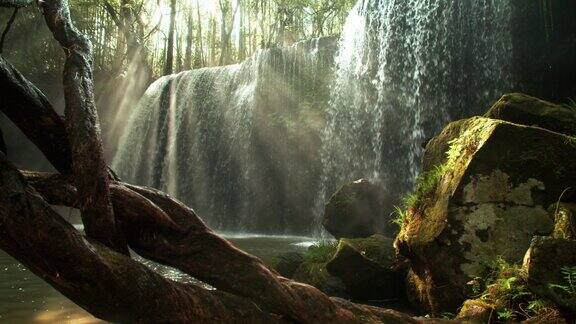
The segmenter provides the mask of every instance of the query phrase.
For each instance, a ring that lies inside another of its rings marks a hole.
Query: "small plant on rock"
[[[326,240],[322,240],[309,247],[307,251],[304,256],[304,261],[308,263],[326,263],[331,260],[335,253],[338,245],[338,241]]]
[[[492,271],[485,283],[485,289],[480,298],[494,306],[497,320],[502,322],[519,321],[549,312],[553,311],[551,303],[540,298],[532,293],[527,287],[525,274],[520,265],[511,264],[507,262],[502,258],[498,258],[492,268]]]
[[[566,266],[561,268],[561,272],[564,278],[564,283],[560,284],[550,284],[550,288],[560,290],[568,295],[572,298],[576,298],[576,266]]]

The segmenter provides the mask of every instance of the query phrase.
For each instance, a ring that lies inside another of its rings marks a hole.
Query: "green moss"
[[[418,177],[416,190],[406,196],[403,200],[402,207],[395,206],[395,216],[391,222],[397,225],[402,229],[403,226],[408,219],[408,215],[420,210],[421,206],[426,198],[430,196],[436,188],[438,184],[448,169],[446,164],[442,164],[442,165],[434,167],[431,171],[425,172]]]
[[[329,241],[321,241],[309,247],[304,256],[302,264],[299,267],[294,275],[294,279],[298,281],[312,285],[320,288],[326,281],[330,275],[328,273],[326,269],[326,265],[333,257],[336,252],[338,242],[334,241]]]
[[[449,173],[454,174],[464,169],[467,157],[475,153],[488,136],[493,129],[490,125],[494,125],[499,122],[483,118],[472,119],[465,129],[455,138],[448,142],[448,148],[445,153],[446,157],[444,163],[434,166],[428,171],[422,173],[417,179],[415,191],[407,195],[403,200],[402,206],[395,208],[395,217],[392,222],[400,227],[401,231],[409,216],[422,213],[426,204],[427,200],[430,200],[443,177]]]
[[[318,288],[323,286],[323,285],[327,280],[330,276],[327,271],[324,263],[303,263],[297,270],[294,275],[294,280],[314,286]]]

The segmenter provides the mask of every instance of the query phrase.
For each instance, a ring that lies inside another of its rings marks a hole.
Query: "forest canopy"
[[[230,64],[240,62],[259,49],[288,45],[304,39],[338,34],[355,1],[351,0],[152,0],[108,0],[102,1],[70,0],[71,13],[79,30],[88,36],[94,47],[94,69],[96,73],[122,73],[127,67],[134,52],[142,52],[142,61],[154,76],[196,68]],[[51,41],[51,36],[42,19],[40,10],[21,10],[16,17],[12,29],[19,33],[7,33],[3,54],[24,71],[37,75],[52,73],[59,70],[62,64],[61,49]],[[0,13],[2,21],[8,21],[13,12],[3,9]],[[35,35],[32,40],[28,37],[19,37],[23,34]],[[21,55],[28,53],[35,55]]]

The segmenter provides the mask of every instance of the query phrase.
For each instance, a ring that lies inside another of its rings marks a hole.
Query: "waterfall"
[[[414,186],[423,144],[449,121],[484,112],[490,104],[514,85],[511,68],[512,64],[511,0],[360,0],[350,14],[339,40],[328,38],[300,42],[290,47],[261,50],[243,63],[222,67],[203,68],[163,77],[151,85],[128,120],[113,166],[120,176],[128,181],[163,189],[193,207],[210,226],[221,231],[297,234],[319,233],[319,220],[328,197],[344,183],[361,178],[368,178],[381,185],[391,197],[399,198]]]
[[[360,0],[349,16],[339,42],[339,48],[335,61],[335,78],[331,87],[331,98],[327,115],[327,127],[323,130],[321,156],[323,168],[316,205],[317,215],[321,215],[326,198],[344,183],[363,177],[380,184],[394,196],[398,198],[412,188],[419,171],[418,167],[423,143],[440,130],[449,121],[483,113],[502,93],[511,90],[512,37],[510,26],[512,7],[509,1],[479,0],[448,1],[443,0]]]
[[[210,226],[220,231],[286,233],[303,233],[312,228],[314,199],[320,170],[319,162],[320,132],[324,126],[322,116],[327,104],[328,86],[337,38],[322,38],[297,43],[290,47],[261,50],[243,63],[221,67],[202,68],[160,78],[150,86],[129,118],[112,165],[121,178],[132,182],[162,189],[193,207]]]

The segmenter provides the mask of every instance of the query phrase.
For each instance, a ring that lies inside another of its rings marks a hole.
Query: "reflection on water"
[[[103,323],[69,300],[28,270],[7,254],[0,250],[0,323],[18,324],[23,323]],[[310,238],[303,237],[285,236],[248,235],[230,234],[225,236],[239,248],[259,257],[268,265],[274,265],[279,255],[286,252],[304,252],[308,246],[315,242]],[[169,279],[181,282],[200,284],[206,288],[210,287],[175,269],[154,263],[136,256],[135,258]]]
[[[100,321],[93,317],[69,300],[21,265],[8,255],[0,250],[0,323],[100,323]]]

